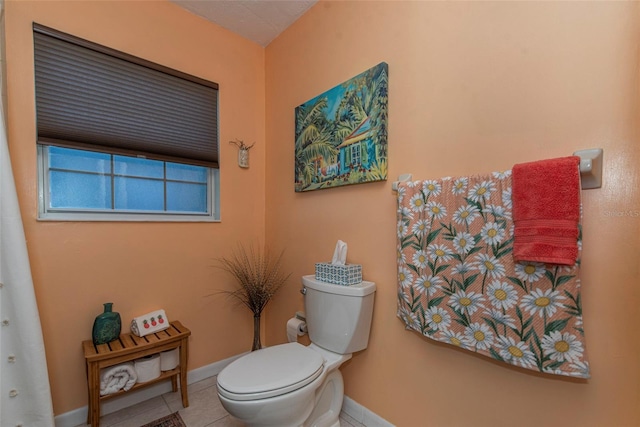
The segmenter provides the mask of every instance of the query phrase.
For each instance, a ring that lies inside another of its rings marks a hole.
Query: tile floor
[[[243,424],[232,418],[225,410],[218,399],[216,387],[216,377],[212,377],[188,386],[190,406],[183,409],[179,391],[175,393],[170,392],[125,409],[103,416],[100,421],[101,427],[139,427],[154,420],[177,411],[179,412],[187,427],[242,427]],[[340,427],[366,427],[342,411],[340,418]],[[85,427],[84,423],[77,427]]]

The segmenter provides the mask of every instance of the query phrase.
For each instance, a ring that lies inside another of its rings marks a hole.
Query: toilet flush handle
[[[306,295],[307,290],[306,287],[302,287],[304,288],[300,289],[300,293],[304,295]]]

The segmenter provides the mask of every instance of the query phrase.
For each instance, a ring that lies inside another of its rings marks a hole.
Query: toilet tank
[[[376,285],[372,282],[364,281],[356,285],[346,286],[317,281],[313,275],[302,276],[302,280],[307,327],[311,342],[327,350],[340,354],[348,354],[365,349],[368,344]]]

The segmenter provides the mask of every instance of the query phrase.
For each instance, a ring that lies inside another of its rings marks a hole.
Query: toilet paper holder
[[[300,328],[298,331],[298,335],[305,334],[309,331],[308,330],[306,322],[306,317],[305,312],[301,311],[297,311],[295,314],[294,318],[303,323],[300,324]]]
[[[305,316],[304,312],[298,311],[287,323],[287,336],[288,342],[296,342],[298,337],[308,333]]]

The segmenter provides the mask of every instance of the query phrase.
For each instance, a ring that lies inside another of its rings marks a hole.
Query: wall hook
[[[255,145],[255,141],[252,145],[247,145],[241,140],[235,139],[237,140],[229,141],[230,144],[234,144],[239,148],[238,155],[238,165],[243,168],[249,168],[249,150]]]

